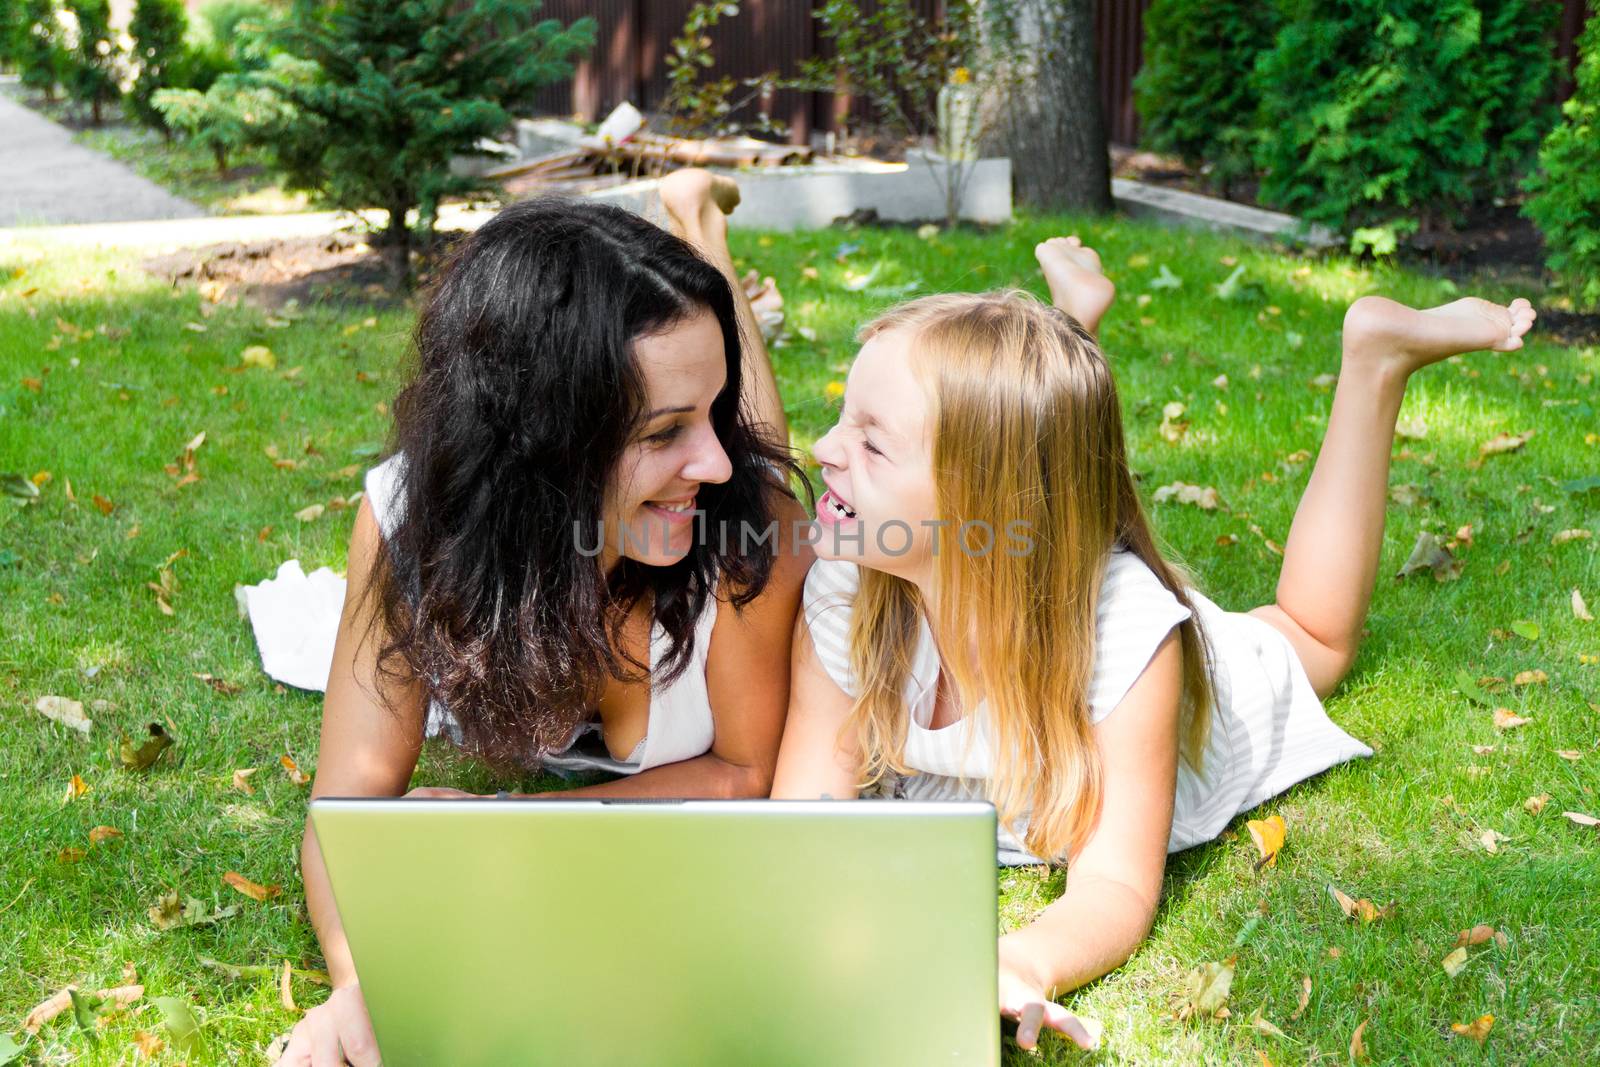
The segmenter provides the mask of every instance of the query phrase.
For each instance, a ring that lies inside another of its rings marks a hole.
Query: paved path
[[[72,142],[71,132],[25,107],[6,94],[11,85],[0,87],[0,228],[8,227],[131,220],[199,218],[205,213],[195,205],[173,195],[109,157]]]

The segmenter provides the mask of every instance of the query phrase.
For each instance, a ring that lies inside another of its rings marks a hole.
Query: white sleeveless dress
[[[1330,721],[1287,637],[1255,616],[1224,611],[1192,589],[1190,594],[1212,650],[1216,698],[1209,743],[1199,773],[1180,759],[1169,853],[1214,839],[1237,814],[1336,764],[1373,752]],[[1092,721],[1099,723],[1116,709],[1170,631],[1190,615],[1143,561],[1130,552],[1116,550],[1109,559],[1098,602],[1094,665],[1087,696]],[[904,697],[910,712],[904,750],[906,765],[918,773],[884,783],[883,791],[898,798],[933,800],[984,798],[993,763],[983,705],[946,728],[930,729],[941,663],[929,624],[923,618]],[[805,619],[821,665],[846,694],[857,695],[849,661],[849,624],[860,569],[849,561],[819,560],[808,574],[803,596]],[[1041,863],[1022,846],[1026,818],[999,831],[999,862],[1008,865]]]
[[[714,729],[706,677],[706,663],[717,612],[717,600],[710,596],[695,626],[690,663],[672,684],[651,691],[646,734],[625,761],[610,757],[601,739],[599,721],[581,723],[562,752],[544,756],[537,764],[544,769],[560,773],[600,770],[626,775],[703,755],[712,748]],[[396,455],[368,472],[365,479],[366,498],[384,535],[387,539],[399,518],[398,481],[402,456]],[[457,727],[449,709],[435,701],[429,705],[426,736],[456,736]],[[658,623],[651,628],[649,663],[652,671],[663,661],[671,641]]]

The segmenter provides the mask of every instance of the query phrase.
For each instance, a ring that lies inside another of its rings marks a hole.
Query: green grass
[[[125,124],[111,124],[84,130],[75,137],[79,143],[110,156],[156,184],[214,214],[280,214],[307,210],[308,200],[304,195],[284,193],[276,178],[264,165],[265,155],[252,149],[230,154],[227,173],[219,173],[212,153],[179,136],[168,140],[155,131]]]
[[[0,470],[51,474],[36,505],[0,508],[0,705],[0,1031],[16,1033],[28,1008],[65,984],[112,986],[132,960],[150,996],[187,997],[205,1019],[206,1052],[157,1062],[260,1063],[267,1042],[294,1023],[271,979],[223,980],[199,963],[320,966],[295,856],[306,798],[276,767],[281,754],[315,765],[320,698],[273,689],[234,606],[233,585],[267,578],[283,559],[341,567],[353,512],[298,523],[296,510],[351,493],[384,431],[409,316],[394,310],[312,308],[286,329],[243,307],[202,318],[194,289],[167,290],[128,257],[0,245]],[[1584,1063],[1599,1035],[1600,837],[1561,818],[1564,809],[1600,814],[1600,663],[1600,624],[1577,622],[1568,604],[1574,586],[1600,611],[1597,538],[1552,545],[1555,532],[1599,526],[1600,495],[1563,492],[1560,483],[1600,473],[1593,385],[1600,354],[1537,339],[1522,352],[1451,360],[1416,377],[1403,416],[1428,423],[1392,480],[1424,487],[1425,503],[1391,509],[1369,637],[1354,673],[1329,704],[1333,718],[1377,749],[1375,758],[1334,769],[1262,807],[1289,821],[1288,843],[1275,868],[1258,872],[1245,830],[1174,858],[1153,936],[1127,966],[1064,1001],[1108,1025],[1103,1062],[1175,1063],[1342,1062],[1360,1021],[1372,1062]],[[1337,334],[1346,302],[1372,290],[1423,304],[1449,298],[1448,282],[1127,222],[1038,220],[983,236],[837,230],[791,236],[736,235],[736,252],[778,280],[788,298],[790,341],[774,353],[799,447],[832,423],[826,385],[845,376],[857,323],[908,292],[1022,285],[1043,292],[1030,252],[1039,238],[1074,226],[1101,250],[1122,291],[1103,336],[1120,378],[1133,463],[1147,490],[1176,480],[1218,487],[1227,513],[1164,504],[1152,510],[1165,540],[1221,605],[1242,610],[1270,598],[1279,563],[1250,525],[1281,544],[1309,469],[1283,457],[1318,446],[1332,397],[1311,380],[1337,369]],[[149,1006],[111,1021],[94,1045],[64,1015],[39,1034],[39,1058],[103,1065],[131,1060],[132,1033],[161,1027]],[[1459,582],[1390,581],[1422,528],[1445,533],[1474,527]],[[1187,971],[1238,954],[1228,1020],[1177,1022]],[[1505,677],[1538,667],[1550,681],[1492,696],[1533,721],[1504,735],[1454,687],[1455,672]],[[243,907],[240,916],[208,926],[159,932],[145,914],[167,888]],[[1060,891],[1060,875],[1002,871],[1003,924],[1022,923]],[[119,768],[116,740],[168,721],[178,747],[146,774]],[[41,717],[32,706],[44,693],[109,702],[86,739]],[[430,745],[415,781],[490,788],[482,769]],[[1480,947],[1454,980],[1439,967],[1457,932],[1480,922],[1506,932],[1508,945]],[[1346,921],[1328,895],[1327,885],[1398,908],[1370,927]],[[221,885],[225,870],[284,886],[276,901],[255,904]],[[1536,428],[1526,448],[1469,468],[1482,440]],[[202,430],[198,482],[181,487],[165,469]],[[125,832],[73,865],[56,858],[100,824]],[[1161,407],[1184,402],[1189,433],[1175,446],[1160,437]],[[179,550],[170,618],[146,586]],[[1486,1047],[1454,1036],[1449,1027],[1490,1012],[1497,1019]],[[273,348],[278,370],[231,371],[251,343]],[[1210,289],[1229,274],[1235,256],[1252,284],[1226,302]],[[260,766],[253,797],[230,788],[234,769]],[[204,671],[244,687],[228,697],[193,679]],[[1180,289],[1148,289],[1162,263],[1184,280]],[[1256,1010],[1290,1036],[1286,1042],[1251,1027]],[[1540,624],[1536,642],[1508,633],[1519,619]],[[1313,979],[1309,1005],[1292,1021],[1303,975]],[[1043,1062],[1085,1061],[1050,1041]],[[1487,829],[1506,835],[1493,855],[1476,842]],[[1550,794],[1542,816],[1525,813],[1524,797]],[[74,773],[91,792],[62,803]],[[64,340],[58,318],[94,335]],[[277,470],[265,449],[302,464]],[[877,267],[864,290],[843,285]],[[301,1004],[322,994],[297,981]]]

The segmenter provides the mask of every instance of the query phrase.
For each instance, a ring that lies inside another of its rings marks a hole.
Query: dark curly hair
[[[741,338],[732,290],[724,276],[680,239],[622,208],[546,196],[508,206],[461,243],[427,298],[414,333],[415,374],[396,399],[391,454],[401,454],[395,518],[368,581],[388,636],[377,656],[381,675],[418,678],[458,723],[461,747],[502,766],[523,765],[561,747],[591,711],[608,677],[667,685],[690,663],[695,623],[716,588],[738,609],[760,595],[773,567],[772,549],[700,536],[683,560],[660,568],[625,559],[606,575],[597,557],[578,551],[578,531],[598,529],[608,477],[646,412],[645,388],[632,342],[707,309],[720,323],[726,354],[726,385],[711,405],[711,423],[733,466],[728,482],[702,485],[696,505],[706,513],[701,532],[749,522],[762,530],[776,519],[774,469],[801,474],[789,450],[763,437],[741,408]],[[655,671],[621,647],[625,617],[647,595],[671,648]]]

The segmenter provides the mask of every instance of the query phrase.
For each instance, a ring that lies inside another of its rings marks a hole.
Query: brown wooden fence
[[[540,15],[568,22],[588,14],[598,21],[597,45],[592,55],[580,65],[572,82],[547,89],[536,101],[540,110],[595,121],[626,99],[647,112],[661,101],[667,87],[665,58],[695,0],[544,0]],[[754,77],[775,70],[786,75],[795,73],[801,60],[820,54],[827,42],[820,40],[812,13],[823,0],[743,0],[740,16],[725,22],[711,34],[716,64],[710,76]],[[1100,65],[1100,95],[1111,140],[1126,144],[1137,143],[1138,127],[1131,84],[1142,62],[1143,15],[1152,0],[1094,0],[1096,41]],[[772,115],[790,126],[792,141],[805,144],[813,131],[835,129],[831,96],[783,91],[773,101]],[[1569,72],[1576,63],[1575,42],[1586,16],[1586,0],[1560,0],[1563,6],[1555,45]],[[941,0],[912,0],[912,6],[925,17],[936,16],[942,8]],[[1564,98],[1570,91],[1570,78],[1559,93]],[[874,0],[864,0],[863,9],[870,11]]]

